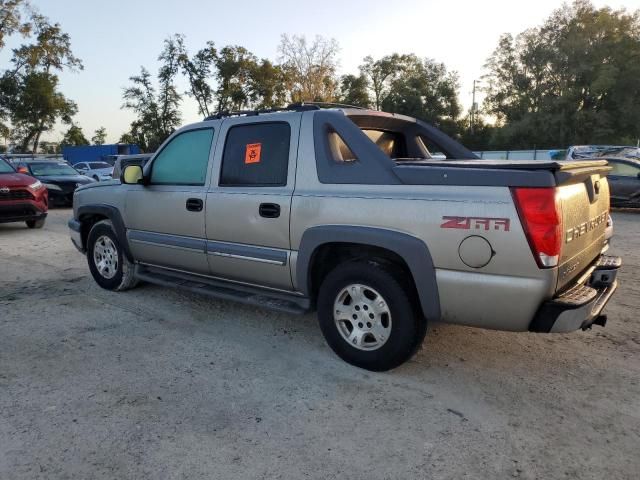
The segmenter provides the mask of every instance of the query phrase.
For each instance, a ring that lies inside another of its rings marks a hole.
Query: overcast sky
[[[77,102],[79,110],[76,120],[89,139],[98,126],[106,126],[109,141],[115,141],[127,130],[133,117],[131,113],[121,109],[123,88],[128,84],[128,77],[138,72],[142,64],[155,73],[163,39],[174,33],[184,33],[190,52],[195,51],[212,39],[218,47],[230,44],[242,45],[260,57],[275,59],[281,33],[334,38],[340,43],[340,73],[355,72],[363,57],[370,54],[376,58],[395,52],[415,54],[444,62],[449,69],[458,71],[461,82],[460,98],[466,111],[471,103],[472,82],[483,74],[482,66],[495,47],[500,34],[507,32],[516,33],[539,24],[563,2],[548,0],[486,0],[482,1],[428,0],[322,0],[311,2],[284,0],[261,1],[245,0],[228,1],[200,0],[31,0],[41,13],[58,22],[71,37],[74,52],[84,63],[84,70],[78,73],[62,73],[61,88],[65,95]],[[595,5],[632,10],[640,9],[640,0],[595,0]],[[185,96],[182,110],[184,124],[201,119],[193,102]],[[0,56],[0,65],[7,65],[8,53],[6,49]],[[46,139],[59,140],[61,136],[59,128]]]

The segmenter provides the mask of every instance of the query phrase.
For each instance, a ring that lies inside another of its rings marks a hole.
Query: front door
[[[627,202],[632,201],[636,202],[640,201],[640,169],[631,162],[627,162],[620,160],[610,159],[609,164],[613,169],[608,175],[611,198],[613,202]]]
[[[291,271],[289,267],[290,253],[289,225],[291,200],[294,186],[298,138],[301,114],[288,114],[279,120],[275,114],[257,118],[248,124],[246,118],[232,118],[224,120],[220,133],[221,147],[216,150],[211,186],[206,201],[206,226],[208,259],[211,272],[214,276],[246,283],[287,290],[292,289]]]
[[[134,258],[139,262],[183,271],[205,274],[209,271],[206,255],[205,218],[206,187],[214,133],[213,127],[182,131],[169,140],[152,160],[144,172],[149,178],[149,185],[132,185],[127,192],[125,210],[128,241]]]

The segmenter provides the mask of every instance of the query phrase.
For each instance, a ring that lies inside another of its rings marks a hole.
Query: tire
[[[115,291],[123,291],[135,287],[137,282],[134,272],[134,264],[127,259],[115,233],[111,220],[102,220],[93,225],[89,233],[87,243],[87,260],[91,274],[98,285],[105,289]],[[100,257],[105,262],[99,262]]]
[[[317,299],[320,328],[328,344],[337,355],[345,361],[360,368],[373,371],[387,371],[400,365],[411,358],[424,339],[427,323],[419,308],[413,286],[402,280],[403,275],[392,267],[373,261],[351,261],[338,266],[327,275],[321,284]]]
[[[25,222],[28,228],[31,229],[42,229],[45,224],[46,219],[44,218],[40,218],[42,219],[28,220]]]

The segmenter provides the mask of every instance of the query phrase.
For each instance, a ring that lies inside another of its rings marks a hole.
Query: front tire
[[[102,220],[93,225],[89,233],[87,243],[87,259],[90,271],[96,283],[105,289],[115,291],[123,291],[134,287],[137,283],[134,273],[134,264],[127,259],[115,233],[112,223],[108,220]]]
[[[322,332],[328,344],[338,356],[350,364],[372,371],[386,371],[401,365],[412,356],[423,341],[426,330],[426,322],[418,306],[412,285],[403,280],[402,274],[392,267],[373,261],[351,261],[337,267],[326,276],[320,287],[318,298],[318,316]]]
[[[31,229],[42,229],[45,224],[45,218],[40,218],[42,219],[28,220],[25,222],[28,228]]]

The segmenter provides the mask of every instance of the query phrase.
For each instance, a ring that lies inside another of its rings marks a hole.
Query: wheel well
[[[102,220],[107,220],[108,218],[107,216],[100,214],[88,214],[84,215],[80,218],[81,224],[81,233],[82,243],[85,249],[87,248],[87,241],[89,233],[94,224]]]
[[[355,243],[334,242],[321,245],[312,254],[309,272],[309,291],[311,298],[315,300],[323,278],[337,266],[346,261],[353,260],[362,260],[372,261],[390,267],[398,273],[398,278],[407,284],[417,299],[417,291],[412,274],[405,260],[398,254],[385,248]]]

